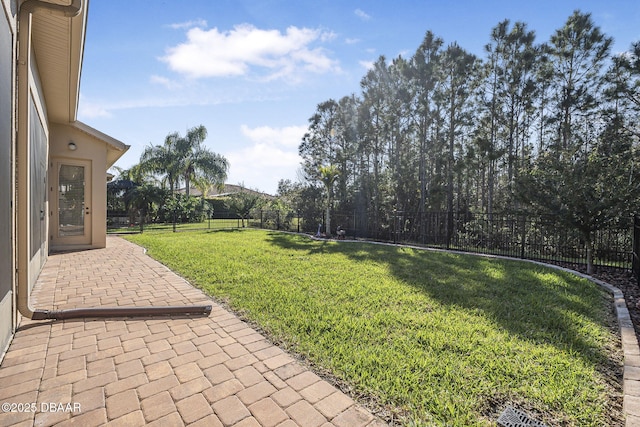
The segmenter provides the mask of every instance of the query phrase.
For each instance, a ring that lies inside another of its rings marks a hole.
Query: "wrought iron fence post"
[[[174,205],[173,214],[173,222],[172,227],[174,234],[176,231],[176,210]]]
[[[452,210],[448,210],[447,215],[447,225],[446,230],[447,228],[446,243],[446,249],[450,249],[451,244],[451,240],[453,236],[453,232],[454,220],[453,212]]]
[[[633,225],[632,262],[632,269],[635,274],[636,280],[638,285],[640,285],[640,215],[636,214],[634,217]]]
[[[553,217],[541,216],[520,212],[494,213],[490,222],[487,214],[477,213],[458,213],[449,211],[411,212],[392,210],[383,211],[376,222],[374,217],[369,225],[367,215],[376,213],[356,210],[349,212],[334,212],[336,223],[353,228],[353,237],[383,239],[396,244],[415,240],[429,246],[452,249],[464,249],[482,253],[497,253],[523,259],[532,259],[573,264],[585,263],[584,242],[580,240],[577,230],[562,225]],[[594,264],[611,268],[633,269],[634,277],[640,278],[640,213],[625,220],[624,229],[614,228],[599,231],[595,237]],[[323,223],[316,223],[317,234],[322,233],[322,225],[327,223],[324,209],[318,217]],[[305,230],[300,224],[299,219],[298,230]]]
[[[389,221],[389,232],[392,238],[392,242],[395,244],[396,243],[395,226],[395,208],[391,213],[391,215]]]
[[[356,239],[357,237],[357,230],[356,221],[357,213],[355,209],[353,212],[353,223],[352,221],[353,227],[353,238]]]
[[[521,249],[520,258],[525,259],[526,237],[527,219],[526,215],[522,215],[521,228]]]

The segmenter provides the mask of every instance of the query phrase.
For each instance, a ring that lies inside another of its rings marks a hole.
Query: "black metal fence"
[[[587,264],[587,245],[582,235],[576,230],[560,225],[551,217],[537,217],[520,214],[483,214],[435,212],[391,212],[372,222],[366,214],[355,211],[350,213],[334,213],[331,218],[332,228],[339,226],[347,230],[347,236],[361,238],[480,253],[501,255],[526,259],[576,264]],[[593,233],[592,242],[594,265],[631,269],[634,262],[634,219],[630,218],[604,230]],[[636,218],[635,237],[636,245],[640,245],[639,225]],[[635,253],[640,253],[637,247]]]
[[[435,212],[390,212],[373,219],[367,212],[352,211],[348,212],[332,212],[331,217],[332,235],[339,226],[347,232],[345,237],[419,245],[423,246],[570,264],[585,264],[587,259],[587,245],[580,233],[568,227],[561,226],[551,217],[537,217],[520,214],[483,214]],[[167,231],[180,231],[204,229],[225,229],[249,227],[309,233],[326,232],[324,214],[317,218],[307,218],[296,212],[274,211],[261,210],[244,217],[229,211],[217,211],[201,223],[180,223],[148,224],[130,223],[131,218],[110,216],[111,232]],[[640,280],[640,215],[593,234],[592,251],[594,265],[627,269],[632,269]]]
[[[137,233],[148,231],[160,232],[164,231],[175,232],[193,230],[213,230],[230,229],[250,227],[301,232],[301,221],[297,214],[293,212],[269,211],[257,211],[244,217],[233,211],[216,210],[200,222],[155,222],[148,219],[143,220],[137,215],[130,215],[126,212],[108,211],[107,216],[107,231],[112,234]]]
[[[633,238],[632,261],[632,268],[636,279],[638,284],[640,284],[640,218],[639,214],[634,216],[633,233]]]

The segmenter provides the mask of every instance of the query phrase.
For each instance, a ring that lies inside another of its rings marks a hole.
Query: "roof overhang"
[[[79,121],[75,121],[69,124],[72,127],[104,143],[107,149],[107,168],[111,167],[131,146],[125,144],[118,140],[91,127]]]
[[[129,148],[129,146],[77,120],[82,66],[88,13],[89,0],[82,0],[82,6],[79,14],[72,18],[61,15],[42,11],[32,14],[31,29],[31,42],[37,65],[39,77],[46,106],[48,121],[52,123],[70,126],[104,143],[107,149],[107,168],[111,167]],[[46,0],[46,2],[62,5],[69,5],[70,0]]]
[[[76,16],[71,18],[43,12],[33,14],[31,26],[32,34],[32,44],[36,59],[42,88],[47,107],[47,114],[50,122],[68,124],[76,121],[78,106],[80,82],[88,12],[88,0],[83,0],[81,12]],[[49,0],[49,2],[64,5],[70,4],[68,0]]]

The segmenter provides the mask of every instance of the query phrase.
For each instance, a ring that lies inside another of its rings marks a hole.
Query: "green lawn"
[[[266,330],[271,338],[309,359],[312,363],[399,416],[405,425],[492,426],[506,404],[513,404],[550,425],[598,426],[622,424],[620,373],[621,350],[613,317],[612,298],[596,285],[569,274],[521,262],[361,243],[310,240],[306,237],[259,230],[230,230],[136,235],[126,237],[149,249],[149,254]]]

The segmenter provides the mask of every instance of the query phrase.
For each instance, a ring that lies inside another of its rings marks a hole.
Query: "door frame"
[[[90,247],[92,243],[92,181],[92,164],[91,160],[64,158],[52,158],[50,166],[52,169],[52,180],[50,188],[51,193],[50,196],[50,228],[49,232],[52,249],[62,249],[66,248],[71,249],[77,248]],[[61,165],[80,166],[85,167],[84,176],[84,204],[83,208],[84,226],[84,230],[83,235],[75,236],[59,236],[59,173]]]

